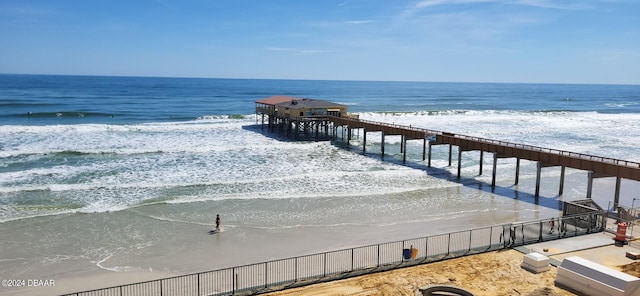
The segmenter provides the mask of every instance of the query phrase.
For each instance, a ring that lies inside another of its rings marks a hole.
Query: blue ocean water
[[[434,146],[431,169],[422,160],[422,141],[407,142],[407,165],[402,165],[399,136],[385,137],[385,160],[381,160],[380,134],[368,133],[366,153],[362,154],[363,137],[356,132],[349,148],[341,144],[284,140],[258,127],[253,102],[276,94],[321,99],[346,104],[359,118],[640,162],[640,86],[536,84],[394,82],[164,78],[24,75],[0,75],[0,238],[0,279],[20,274],[34,278],[48,278],[63,271],[77,274],[87,270],[131,271],[162,270],[177,273],[192,272],[271,259],[484,226],[557,216],[563,201],[585,198],[587,172],[567,169],[564,195],[557,195],[559,168],[545,168],[539,199],[534,198],[536,163],[522,161],[519,184],[513,185],[515,161],[501,158],[497,171],[497,190],[488,190],[492,174],[489,156],[482,175],[478,171],[478,152],[466,152],[461,160],[461,180],[455,177],[457,166],[449,166],[447,147]],[[593,198],[604,207],[613,199],[615,179],[596,179]],[[620,202],[629,205],[637,195],[638,182],[622,181]],[[213,241],[203,235],[213,223],[216,213],[221,213],[224,232]]]
[[[522,111],[561,111],[613,113],[640,113],[640,86],[626,85],[509,84],[495,83],[453,83],[285,80],[170,78],[26,75],[0,75],[0,125],[39,125],[92,123],[121,124],[194,120],[207,116],[247,115],[253,113],[253,101],[273,95],[285,95],[329,100],[347,104],[352,112],[420,112],[509,110]]]
[[[303,195],[320,190],[325,182],[342,183],[346,180],[333,180],[331,174],[342,173],[343,161],[365,172],[378,169],[379,163],[366,163],[352,155],[340,157],[320,154],[331,169],[319,169],[328,175],[303,186],[273,185],[283,181],[270,180],[274,173],[296,178],[310,171],[319,170],[313,161],[276,160],[287,150],[314,149],[312,144],[294,145],[273,140],[247,128],[256,124],[253,101],[274,95],[285,95],[329,100],[349,105],[349,111],[360,114],[361,118],[390,122],[621,159],[638,160],[640,141],[640,85],[593,85],[335,81],[167,78],[28,75],[0,75],[0,216],[0,220],[68,212],[99,212],[125,209],[155,202],[180,202],[253,196],[274,197]],[[256,172],[252,166],[268,165],[274,169],[271,173]],[[387,182],[374,179],[369,184],[372,189]],[[364,186],[355,177],[347,186]],[[372,150],[379,149],[379,143],[374,142]],[[397,190],[396,186],[387,186],[386,190]],[[263,189],[271,185],[273,191]]]

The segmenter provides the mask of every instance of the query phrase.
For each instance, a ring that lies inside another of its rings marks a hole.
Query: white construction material
[[[565,287],[585,295],[594,296],[603,296],[607,295],[614,296],[636,296],[640,295],[640,278],[621,272],[577,256],[573,256],[564,259],[558,268],[555,283],[559,286]]]
[[[523,257],[523,261],[521,267],[531,272],[535,273],[539,273],[550,270],[550,259],[546,256],[535,252],[527,254]]]

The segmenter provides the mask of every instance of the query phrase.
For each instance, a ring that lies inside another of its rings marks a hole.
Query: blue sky
[[[0,73],[246,78],[423,81],[591,83],[640,84],[640,0],[425,0],[421,1],[383,0],[376,1],[352,0],[261,0],[105,0],[0,0]]]

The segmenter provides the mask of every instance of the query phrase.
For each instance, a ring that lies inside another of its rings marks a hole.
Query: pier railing
[[[527,150],[554,154],[588,160],[628,167],[640,168],[640,163],[632,161],[591,155],[556,149],[540,147],[531,145],[514,143],[505,141],[488,139],[479,137],[455,134],[417,127],[379,122],[361,119],[351,120],[366,123],[375,124],[389,127],[413,130],[418,131],[423,131],[427,135],[447,135],[462,139],[508,147]]]
[[[604,231],[606,227],[606,212],[599,211],[555,218],[485,227],[424,237],[377,244],[240,266],[137,283],[69,294],[66,295],[85,296],[103,295],[114,296],[145,295],[249,295],[344,278],[468,255],[585,234]]]
[[[632,161],[618,159],[585,154],[555,149],[522,144],[513,143],[504,141],[487,139],[478,137],[455,134],[450,134],[457,138],[479,142],[498,145],[501,146],[527,150],[547,153],[560,155],[604,163],[636,168],[640,168],[640,163]]]
[[[632,161],[591,155],[555,149],[483,138],[427,129],[416,127],[385,123],[359,119],[345,119],[337,117],[329,117],[333,122],[339,124],[351,125],[357,127],[367,124],[374,126],[391,128],[401,132],[405,135],[413,133],[413,138],[419,138],[415,134],[419,134],[426,138],[436,136],[434,143],[445,144],[452,144],[460,146],[470,145],[479,150],[490,151],[485,149],[490,146],[494,147],[497,150],[489,152],[498,152],[504,150],[510,150],[516,156],[531,160],[539,160],[543,161],[548,160],[551,164],[561,165],[560,158],[562,158],[562,165],[580,169],[589,170],[600,173],[607,176],[617,176],[634,180],[640,180],[640,163]],[[536,155],[542,159],[531,159],[532,155]],[[578,159],[578,164],[573,161]],[[534,152],[531,156],[529,152]]]

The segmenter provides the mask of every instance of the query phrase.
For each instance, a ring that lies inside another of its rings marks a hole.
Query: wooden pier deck
[[[589,176],[587,192],[587,198],[591,198],[593,179],[603,177],[616,177],[616,183],[614,204],[618,205],[621,179],[640,181],[640,163],[635,162],[554,149],[481,138],[415,127],[384,123],[351,118],[326,117],[335,127],[340,126],[350,129],[364,129],[364,146],[366,146],[366,132],[382,132],[382,148],[384,145],[384,135],[402,135],[401,151],[405,146],[408,139],[420,139],[424,140],[423,153],[423,160],[425,160],[425,152],[428,148],[428,166],[431,167],[431,145],[449,145],[449,163],[451,167],[452,146],[458,146],[458,177],[460,177],[462,151],[480,151],[480,174],[482,174],[483,152],[492,153],[494,159],[493,166],[492,187],[495,187],[497,159],[502,158],[515,158],[517,162],[515,183],[518,184],[519,172],[519,163],[521,159],[537,162],[537,172],[535,197],[539,196],[540,178],[542,167],[561,167],[560,185],[559,194],[563,193],[564,176],[565,168],[569,168],[587,171]],[[406,161],[406,148],[403,152],[403,161]],[[382,151],[384,155],[384,147]]]
[[[315,139],[320,139],[319,134],[324,133],[325,138],[337,139],[337,128],[342,128],[343,138],[349,143],[353,130],[363,130],[363,140],[362,151],[366,153],[367,132],[381,132],[381,158],[385,157],[385,136],[401,136],[401,145],[402,161],[406,162],[406,145],[408,140],[421,140],[423,144],[422,160],[428,160],[427,166],[431,168],[431,146],[436,145],[449,145],[449,167],[452,163],[452,146],[458,147],[458,159],[457,175],[460,179],[462,153],[466,151],[480,151],[479,174],[482,174],[483,156],[485,152],[493,154],[493,165],[492,188],[495,188],[497,160],[501,158],[516,158],[515,184],[518,184],[520,159],[537,162],[537,170],[535,196],[539,197],[539,192],[542,167],[561,167],[559,195],[563,194],[565,168],[569,168],[581,170],[588,172],[587,198],[591,198],[593,178],[612,177],[616,178],[614,204],[618,206],[620,189],[622,179],[640,181],[640,163],[631,161],[610,158],[554,149],[481,138],[416,127],[364,120],[351,116],[314,115],[310,116],[293,116],[289,114],[285,116],[277,112],[275,106],[269,105],[258,105],[256,109],[256,114],[262,115],[262,122],[264,126],[264,115],[268,116],[268,124],[271,130],[278,126],[280,131],[287,130],[287,134],[293,133],[297,140],[300,131],[307,138],[315,133]]]

